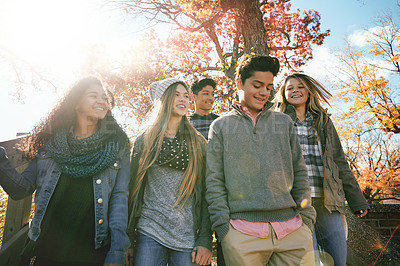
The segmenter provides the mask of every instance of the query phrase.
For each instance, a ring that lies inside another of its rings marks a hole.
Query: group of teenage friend
[[[116,121],[111,112],[115,99],[97,78],[89,77],[77,81],[53,109],[48,116],[38,123],[20,147],[32,161],[20,175],[11,164],[4,148],[0,146],[0,184],[12,199],[21,199],[35,192],[35,213],[30,225],[27,241],[21,253],[21,265],[171,265],[211,265],[213,235],[217,240],[217,265],[317,265],[322,261],[327,265],[346,265],[347,250],[346,245],[345,201],[358,218],[365,216],[369,207],[348,164],[335,127],[323,104],[328,105],[331,94],[317,80],[303,73],[294,73],[287,76],[278,91],[272,86],[280,68],[279,60],[269,56],[250,56],[237,66],[235,83],[238,91],[239,99],[226,114],[219,116],[212,112],[217,84],[212,78],[200,78],[189,87],[183,80],[169,78],[149,84],[149,94],[154,106],[154,120],[134,141],[133,146],[123,129]],[[192,99],[196,112],[188,115]]]

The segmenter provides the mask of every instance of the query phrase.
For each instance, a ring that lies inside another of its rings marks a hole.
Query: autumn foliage
[[[320,31],[320,14],[314,10],[302,11],[298,10],[294,12],[290,12],[290,5],[289,1],[269,1],[269,4],[262,7],[262,11],[264,18],[264,23],[268,37],[268,45],[270,48],[272,54],[280,59],[280,62],[284,62],[288,67],[296,69],[304,64],[313,57],[311,44],[322,45],[324,40],[329,34],[329,29],[325,32]]]
[[[2,243],[4,228],[6,214],[7,200],[8,196],[1,188],[0,191],[0,244],[2,244]]]
[[[292,13],[290,1],[286,0],[261,1],[255,0],[249,0],[241,1],[237,0],[203,1],[196,0],[160,1],[115,1],[130,15],[146,15],[152,21],[157,20],[174,24],[179,31],[171,39],[190,40],[196,44],[203,43],[199,46],[190,47],[185,43],[180,42],[177,51],[182,54],[194,53],[210,59],[205,61],[205,65],[199,71],[212,70],[221,71],[230,79],[234,80],[234,72],[238,62],[243,56],[253,54],[270,54],[276,56],[288,67],[296,68],[304,64],[308,60],[312,58],[312,44],[321,45],[323,41],[329,34],[329,30],[321,33],[320,26],[320,17],[318,11],[312,10],[302,12],[298,10]],[[184,60],[179,63],[183,64],[188,63]]]
[[[365,126],[369,126],[373,125],[388,133],[400,133],[400,105],[399,96],[397,92],[399,88],[395,81],[400,77],[399,57],[400,55],[400,28],[391,21],[387,23],[382,23],[376,31],[371,33],[367,40],[371,45],[370,49],[366,51],[357,50],[349,45],[344,53],[339,56],[344,66],[340,73],[345,78],[340,78],[338,84],[341,89],[340,98],[351,106],[348,112],[342,114],[341,119],[359,120],[362,116]],[[383,59],[384,63],[382,64],[373,63],[379,59]]]
[[[346,139],[344,142],[346,151],[346,156],[352,170],[366,198],[369,203],[379,202],[385,199],[395,199],[400,200],[400,145],[390,141],[385,134],[379,131],[373,131],[369,135],[364,137],[362,141],[353,141],[353,139]]]
[[[253,0],[239,1],[209,1],[183,0],[171,1],[131,0],[129,1],[113,1],[129,15],[147,16],[150,23],[172,23],[176,29],[167,39],[161,40],[154,31],[147,32],[139,42],[137,46],[127,51],[124,61],[117,70],[104,66],[99,69],[97,62],[89,62],[86,68],[100,74],[108,87],[115,92],[117,100],[122,109],[130,110],[139,123],[145,118],[151,105],[146,90],[151,82],[169,77],[181,78],[189,83],[200,77],[211,77],[218,82],[215,109],[217,113],[228,111],[232,102],[238,97],[234,86],[235,70],[239,60],[252,54],[270,54],[278,57],[283,64],[290,68],[297,68],[313,57],[311,44],[320,45],[329,34],[329,30],[321,33],[320,26],[320,17],[317,11],[311,10],[303,12],[299,10],[291,11],[290,1],[284,0],[278,0],[261,2]]]
[[[338,55],[342,63],[337,82],[340,92],[337,98],[343,101],[348,107],[347,111],[336,114],[337,121],[341,121],[339,128],[342,138],[347,144],[347,158],[354,173],[367,199],[371,202],[387,199],[400,199],[400,157],[399,145],[390,139],[396,134],[400,133],[400,105],[398,80],[400,76],[399,60],[400,50],[400,29],[391,18],[381,18],[377,27],[370,31],[367,38],[368,49],[361,50],[348,44],[346,51]]]

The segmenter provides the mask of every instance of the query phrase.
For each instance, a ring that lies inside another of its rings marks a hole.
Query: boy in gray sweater
[[[268,109],[273,105],[270,101],[273,97],[273,81],[279,70],[279,63],[276,58],[267,56],[253,56],[243,61],[237,68],[236,84],[239,91],[240,102],[235,103],[231,112],[213,122],[210,129],[207,156],[206,198],[208,202],[212,229],[216,231],[222,244],[223,252],[227,265],[314,265],[311,227],[315,220],[315,209],[311,206],[310,191],[306,167],[293,123],[289,116]]]

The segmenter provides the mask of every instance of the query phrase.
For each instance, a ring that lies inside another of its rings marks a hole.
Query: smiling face
[[[80,120],[85,119],[89,121],[97,121],[104,118],[106,116],[107,112],[110,108],[107,96],[102,86],[97,84],[91,84],[85,91],[77,105],[75,109],[78,116]]]
[[[302,83],[300,79],[295,78],[291,78],[286,82],[285,89],[285,97],[288,103],[291,104],[296,107],[305,106],[309,97],[309,92],[305,85]]]
[[[178,84],[176,88],[176,91],[172,107],[172,116],[178,116],[182,117],[182,116],[186,115],[187,112],[189,107],[189,94],[187,90],[182,84]]]
[[[244,85],[239,77],[236,81],[237,88],[243,92],[241,99],[241,104],[249,109],[250,113],[255,116],[262,110],[268,99],[273,88],[273,84],[274,76],[272,72],[268,71],[255,71],[253,75],[245,80]]]
[[[211,110],[215,100],[214,93],[214,89],[211,85],[207,85],[200,90],[197,95],[193,93],[193,97],[195,104],[197,113],[199,111],[209,113]]]

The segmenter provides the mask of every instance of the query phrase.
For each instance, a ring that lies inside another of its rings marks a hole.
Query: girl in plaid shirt
[[[321,105],[321,101],[330,106],[328,100],[331,95],[320,83],[311,77],[300,73],[294,73],[286,78],[280,90],[280,103],[279,110],[291,116],[294,122],[300,142],[303,154],[307,167],[312,194],[312,205],[316,209],[317,215],[313,236],[314,249],[324,251],[320,258],[328,263],[333,261],[335,265],[346,265],[347,249],[345,232],[341,216],[345,210],[345,201],[346,199],[351,209],[359,218],[366,215],[369,207],[361,191],[357,182],[348,165],[336,130],[326,111]]]

